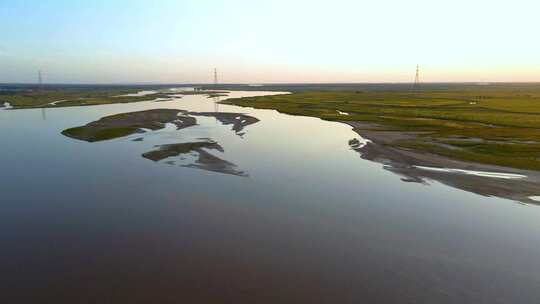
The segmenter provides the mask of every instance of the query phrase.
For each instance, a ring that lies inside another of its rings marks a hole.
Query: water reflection
[[[348,126],[307,117],[293,117],[271,111],[220,105],[219,113],[243,113],[259,120],[243,129],[244,138],[239,137],[231,124],[215,123],[216,116],[196,116],[197,124],[181,130],[172,125],[153,131],[92,143],[71,139],[60,134],[64,129],[84,125],[110,115],[156,109],[175,109],[198,113],[216,112],[212,98],[193,95],[169,101],[83,107],[47,109],[47,122],[43,121],[39,109],[0,111],[1,166],[0,267],[5,280],[0,298],[1,303],[72,303],[77,302],[192,303],[537,303],[540,296],[540,246],[540,208],[515,204],[505,199],[482,196],[431,180],[429,187],[419,183],[404,183],[393,171],[383,170],[381,162],[364,160],[346,142],[359,136]],[[197,163],[201,153],[182,153],[157,161],[174,165],[159,165],[140,155],[159,150],[164,145],[213,141],[223,149],[201,149],[249,174],[249,179],[207,170],[189,170],[177,166]],[[235,97],[265,92],[230,92]]]
[[[219,97],[212,97],[214,104],[214,112],[217,112],[215,113],[219,112]]]

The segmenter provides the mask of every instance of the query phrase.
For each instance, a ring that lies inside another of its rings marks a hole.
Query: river
[[[397,303],[540,303],[540,207],[504,199],[479,195],[435,182],[410,184],[378,163],[363,159],[348,144],[351,139],[361,139],[348,125],[313,118],[284,115],[273,111],[214,104],[219,98],[210,99],[203,95],[187,95],[175,100],[83,107],[0,111],[0,184],[1,189],[0,222],[0,267],[3,278],[0,301],[6,303]],[[156,108],[244,113],[260,120],[237,132],[213,117],[197,117],[197,125],[179,130],[172,127],[102,142],[90,143],[62,136],[61,130],[82,125],[108,115]],[[194,153],[155,162],[140,156],[160,145],[203,140],[215,140],[224,150],[210,152],[233,165],[244,174],[226,174],[188,165],[198,162]],[[231,97],[262,95],[269,92],[230,92]]]

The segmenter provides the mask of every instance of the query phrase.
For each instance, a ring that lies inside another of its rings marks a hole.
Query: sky
[[[41,68],[45,83],[205,83],[213,81],[213,68],[217,68],[220,83],[349,82],[413,82],[416,65],[420,64],[420,77],[422,82],[453,82],[540,81],[540,1],[524,0],[503,1],[465,0],[410,0],[406,1],[386,0],[323,1],[309,0],[233,0],[221,1],[199,0],[158,1],[122,0],[66,1],[56,0],[27,1],[21,0],[0,0],[0,83],[35,83]]]

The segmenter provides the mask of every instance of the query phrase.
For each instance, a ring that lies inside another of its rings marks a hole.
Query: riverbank
[[[534,198],[540,191],[540,172],[535,170],[528,170],[485,164],[462,161],[427,152],[392,146],[396,141],[413,139],[420,134],[412,132],[376,131],[376,125],[357,122],[342,122],[349,125],[364,139],[363,143],[355,139],[349,142],[352,149],[358,152],[361,158],[383,164],[385,169],[393,172],[403,177],[402,181],[428,184],[431,179],[453,187],[485,196],[495,196],[532,204],[539,204],[539,200]]]
[[[29,89],[4,92],[0,95],[0,104],[10,104],[12,109],[45,108],[51,108],[100,105],[149,101],[165,101],[180,98],[184,95],[207,95],[208,97],[221,96],[227,92],[212,90],[195,90],[192,88],[158,87],[130,87],[110,88],[98,86],[97,87],[57,88],[56,87],[45,89],[27,88]]]
[[[504,87],[483,89],[425,91],[420,93],[408,92],[306,92],[281,95],[228,99],[224,103],[263,109],[273,109],[286,114],[317,117],[325,120],[343,122],[352,125],[358,133],[377,137],[382,145],[403,150],[434,154],[451,159],[472,163],[484,164],[526,170],[540,170],[540,85],[523,88],[516,87],[508,88]]]

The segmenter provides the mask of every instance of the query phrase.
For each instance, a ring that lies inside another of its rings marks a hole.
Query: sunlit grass
[[[361,121],[377,123],[385,130],[415,132],[422,132],[416,139],[397,142],[392,144],[400,147],[433,153],[463,160],[528,169],[540,170],[540,86],[530,85],[524,87],[514,86],[472,90],[436,91],[415,93],[411,92],[312,92],[233,99],[225,101],[232,104],[257,108],[274,109],[286,114],[312,116],[331,121]],[[474,142],[456,141],[450,139],[474,139]],[[341,115],[338,111],[346,112],[350,115]]]

